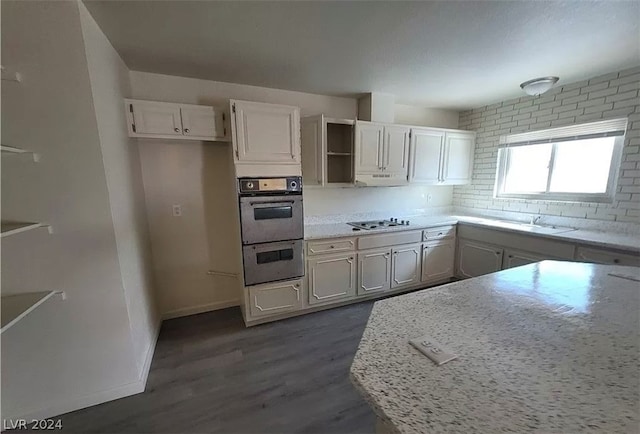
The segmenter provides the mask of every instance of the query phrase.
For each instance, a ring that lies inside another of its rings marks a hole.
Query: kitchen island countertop
[[[639,335],[640,321],[640,282],[640,268],[550,261],[536,263],[376,302],[351,367],[351,380],[375,411],[384,430],[405,433],[458,432],[607,432],[638,432],[640,425]],[[455,360],[438,367],[410,345],[407,341],[427,334],[459,356]]]

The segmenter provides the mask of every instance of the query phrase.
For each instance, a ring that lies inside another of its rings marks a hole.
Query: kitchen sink
[[[566,227],[561,227],[553,225],[546,225],[523,223],[504,221],[495,221],[496,226],[505,227],[503,228],[519,230],[528,232],[542,234],[554,234],[567,232],[574,231],[574,228]]]

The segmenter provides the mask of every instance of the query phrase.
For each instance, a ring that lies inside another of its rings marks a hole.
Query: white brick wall
[[[640,66],[555,88],[539,97],[524,97],[474,109],[460,113],[459,128],[476,131],[477,137],[472,184],[453,188],[453,206],[480,209],[583,218],[589,219],[640,223],[640,102],[638,95],[640,84]],[[624,146],[615,199],[613,203],[605,204],[547,201],[508,199],[495,199],[493,193],[496,174],[499,135],[517,133],[598,120],[627,117],[629,121]]]

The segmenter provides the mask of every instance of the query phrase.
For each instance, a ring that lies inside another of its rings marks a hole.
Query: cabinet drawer
[[[602,264],[635,266],[640,266],[640,256],[636,256],[629,254],[620,253],[613,251],[584,247],[577,247],[576,258],[579,261],[592,262]]]
[[[338,239],[316,241],[307,241],[307,254],[310,256],[321,254],[342,252],[355,250],[355,238],[344,238]]]
[[[358,249],[360,250],[391,246],[421,242],[422,236],[422,231],[412,231],[410,232],[400,232],[378,235],[365,236],[358,238]]]
[[[301,278],[289,281],[270,283],[248,287],[249,309],[251,317],[262,317],[297,310],[301,308],[302,297],[301,296],[302,285]]]
[[[456,226],[441,226],[443,227],[430,228],[423,231],[423,241],[430,241],[435,240],[455,237],[456,233]]]

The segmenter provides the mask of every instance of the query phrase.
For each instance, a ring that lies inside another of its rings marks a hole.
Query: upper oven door
[[[253,196],[240,198],[240,214],[243,245],[297,239],[303,238],[303,216],[302,195],[284,195],[280,196]]]

